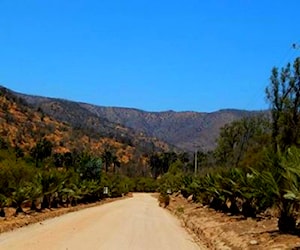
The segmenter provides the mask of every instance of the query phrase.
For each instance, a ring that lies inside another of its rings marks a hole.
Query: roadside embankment
[[[169,204],[166,208],[180,218],[184,227],[193,232],[198,238],[202,242],[210,249],[248,249],[252,250],[275,249],[299,249],[300,245],[300,238],[294,235],[282,234],[278,231],[277,224],[277,218],[270,216],[264,216],[254,219],[250,218],[246,219],[241,216],[231,216],[228,214],[221,213],[200,204],[193,203],[191,199],[186,199],[180,194],[170,196]]]

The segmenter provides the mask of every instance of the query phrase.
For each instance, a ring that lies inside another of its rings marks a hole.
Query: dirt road
[[[134,194],[134,198],[125,199],[100,206],[86,209],[49,220],[7,233],[0,234],[0,249],[18,250],[51,249],[65,250],[84,249],[119,250],[176,250],[203,249],[195,243],[190,235],[181,227],[179,222],[171,215],[157,204],[157,200],[149,194]]]

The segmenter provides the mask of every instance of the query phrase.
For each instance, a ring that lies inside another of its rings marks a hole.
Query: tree
[[[263,145],[263,139],[269,132],[269,125],[268,121],[265,117],[261,116],[253,116],[244,118],[226,125],[221,129],[220,135],[217,143],[217,147],[215,151],[216,158],[219,165],[229,167],[235,167],[240,166],[242,161],[246,158],[249,150],[252,149],[252,155],[254,151],[253,148],[256,147],[260,148],[260,152]]]
[[[56,167],[63,167],[64,163],[64,155],[60,153],[55,153],[53,156],[53,160],[55,168]]]
[[[298,58],[294,61],[293,68],[289,62],[286,67],[282,68],[280,72],[279,72],[278,68],[273,68],[271,77],[270,78],[270,85],[266,89],[266,97],[270,104],[272,117],[272,140],[274,152],[280,150],[284,150],[293,145],[299,145],[300,129],[300,58]]]
[[[39,183],[41,184],[41,195],[43,198],[41,206],[42,209],[49,208],[50,208],[51,204],[54,194],[60,190],[63,186],[64,180],[65,182],[65,177],[62,173],[55,169],[52,169],[48,170],[43,170],[38,176]]]
[[[149,164],[152,172],[153,177],[156,178],[159,176],[168,172],[170,165],[176,161],[178,157],[175,152],[166,152],[162,153],[156,153],[151,155],[149,160]]]
[[[120,168],[121,166],[120,160],[119,162],[117,155],[116,157],[116,155],[114,155],[112,156],[113,170],[114,174],[116,171],[116,167]]]
[[[18,146],[17,145],[14,149],[16,158],[16,162],[19,158],[23,158],[24,157],[24,153],[22,149]]]
[[[180,160],[176,160],[176,161],[171,163],[169,167],[168,172],[164,174],[160,180],[161,185],[160,186],[160,191],[163,193],[168,193],[168,191],[175,192],[181,190],[183,181],[183,164]]]
[[[156,179],[163,171],[162,163],[158,154],[154,154],[150,156],[149,163],[153,176]]]
[[[110,165],[111,166],[113,162],[113,155],[110,150],[105,149],[105,150],[101,157],[102,157],[103,162],[105,163],[105,172],[107,173],[109,169]]]
[[[53,162],[55,167],[66,167],[64,168],[69,169],[74,163],[73,154],[70,152],[66,152],[64,153],[57,153],[53,154]]]
[[[44,160],[46,158],[50,156],[51,156],[53,146],[52,143],[45,138],[39,140],[36,144],[31,150],[31,155],[35,161],[36,168],[40,164],[38,163]]]
[[[79,171],[82,180],[89,180],[100,181],[102,168],[102,160],[99,158],[90,158],[88,161],[80,166]]]
[[[202,152],[204,151],[197,151],[197,161],[198,171],[199,173],[207,171],[210,168],[215,166],[215,159],[214,152],[212,151]],[[193,163],[190,167],[194,173],[194,161]]]
[[[19,213],[23,212],[22,205],[24,202],[29,200],[30,190],[30,183],[25,183],[25,184],[17,186],[12,193],[11,199],[12,199],[13,204],[17,205],[16,206],[16,215]]]
[[[12,203],[16,208],[16,214],[23,211],[22,208],[22,204],[29,199],[30,184],[32,179],[34,175],[34,170],[31,166],[27,166],[22,162],[13,164],[8,161],[5,165],[5,166],[2,170],[5,174],[8,181],[7,185],[9,187],[2,190],[7,193],[6,194],[4,193],[7,197],[11,199]]]
[[[74,163],[74,159],[72,158],[74,158],[72,153],[71,152],[68,152],[64,153],[64,158],[63,156],[64,160],[64,165],[67,169],[73,165]]]
[[[279,208],[280,213],[278,223],[279,230],[283,232],[294,232],[296,228],[295,212],[298,208],[300,203],[300,167],[299,163],[300,115],[300,58],[296,58],[293,64],[293,66],[289,63],[279,71],[278,68],[273,68],[270,80],[270,84],[266,89],[266,97],[270,104],[272,117],[272,143],[273,149],[270,155],[270,162],[268,163],[272,176],[271,180],[273,184],[274,188],[273,196],[276,197],[276,204]]]
[[[269,197],[273,197],[272,198],[279,211],[278,227],[281,232],[286,233],[294,233],[297,231],[296,227],[296,223],[297,215],[299,210],[300,202],[300,149],[294,146],[282,153],[278,149],[276,160],[277,158],[277,163],[275,167],[263,172],[260,177],[264,182],[263,190],[269,190]],[[274,164],[273,154],[269,154],[269,157],[265,159],[270,163],[265,163],[270,165]]]
[[[194,171],[194,167],[190,160],[191,160],[191,156],[187,152],[183,152],[178,154],[178,160],[180,160],[183,164],[183,168],[184,172],[192,172]]]

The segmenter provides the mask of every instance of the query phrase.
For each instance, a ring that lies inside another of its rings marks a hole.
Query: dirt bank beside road
[[[169,205],[167,209],[178,216],[181,220],[184,226],[195,233],[200,240],[210,249],[249,249],[253,250],[278,249],[300,249],[300,239],[298,236],[279,233],[277,226],[277,217],[262,217],[258,219],[245,219],[241,216],[230,216],[201,205],[189,202],[180,195],[175,196],[171,196]]]

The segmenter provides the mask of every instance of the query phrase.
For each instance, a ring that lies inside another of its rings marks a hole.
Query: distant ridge
[[[226,124],[238,119],[248,116],[252,116],[259,113],[258,111],[249,111],[233,109],[226,109],[211,113],[187,111],[183,112],[166,111],[162,112],[149,112],[141,111],[136,109],[112,107],[110,108],[81,103],[80,105],[98,116],[119,123],[123,125],[145,133],[151,136],[156,137],[173,145],[185,151],[192,151],[196,149],[200,149],[206,151],[214,149],[216,145],[216,140],[219,134],[219,129]]]
[[[96,132],[119,135],[115,130],[117,124],[129,129],[127,133],[133,138],[139,135],[156,138],[169,144],[169,145],[184,151],[193,151],[196,149],[205,151],[214,150],[220,129],[226,124],[244,117],[253,116],[264,111],[250,111],[234,109],[224,109],[214,112],[196,112],[192,111],[176,112],[172,110],[159,112],[149,112],[134,108],[110,107],[99,106],[86,103],[72,101],[61,99],[36,96],[14,93],[27,101],[28,103],[36,108],[40,108],[48,115],[52,116],[61,121],[68,122],[74,127],[79,127],[83,128],[87,126]]]

